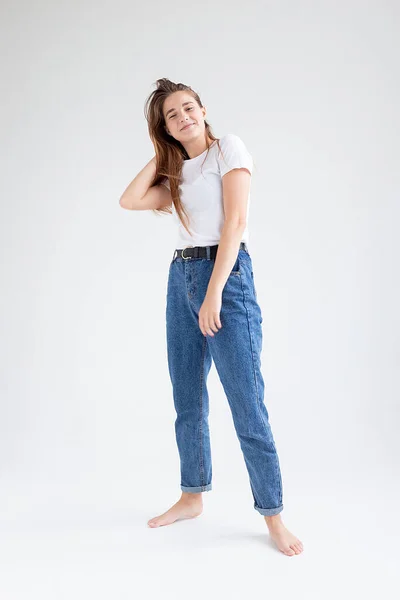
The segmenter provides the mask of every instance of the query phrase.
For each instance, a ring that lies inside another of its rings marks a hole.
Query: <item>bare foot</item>
[[[149,520],[148,525],[152,528],[171,524],[179,519],[190,519],[199,516],[202,512],[203,508],[202,493],[190,493],[182,492],[181,498],[168,510],[164,513]]]
[[[265,515],[264,517],[269,529],[270,536],[273,540],[281,552],[289,556],[292,556],[296,554],[300,554],[303,550],[303,543],[287,529],[283,523],[279,514],[271,517]]]

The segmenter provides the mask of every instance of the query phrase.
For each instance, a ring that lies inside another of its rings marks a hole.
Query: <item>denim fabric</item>
[[[237,258],[223,290],[220,317],[222,327],[212,336],[202,334],[198,321],[199,310],[203,302],[215,262],[212,258],[191,258],[173,257],[169,270],[167,290],[166,323],[168,366],[172,384],[174,405],[176,410],[175,431],[180,460],[181,480],[181,490],[187,492],[204,492],[212,489],[212,469],[209,424],[209,397],[207,389],[207,377],[213,360],[230,407],[236,432],[243,454],[249,478],[255,508],[261,515],[275,515],[283,510],[282,497],[282,481],[278,456],[264,400],[264,381],[261,371],[262,327],[262,315],[257,300],[251,257],[247,250],[240,249]]]

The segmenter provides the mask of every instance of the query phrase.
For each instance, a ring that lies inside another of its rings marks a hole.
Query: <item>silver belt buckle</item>
[[[190,256],[186,257],[182,254],[184,254],[184,250],[189,247],[194,247],[193,245],[189,245],[189,246],[184,247],[182,250],[181,254],[182,258],[186,260],[186,259],[190,259],[191,258]]]

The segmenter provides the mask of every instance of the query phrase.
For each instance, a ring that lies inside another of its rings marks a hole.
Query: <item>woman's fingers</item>
[[[200,327],[203,334],[204,335],[209,334],[207,335],[214,336],[213,332],[217,333],[222,326],[220,322],[219,316],[215,316],[213,320],[209,320],[208,322],[203,322],[201,327]]]

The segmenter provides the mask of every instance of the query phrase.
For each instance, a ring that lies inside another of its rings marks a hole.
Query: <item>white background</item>
[[[394,594],[394,567],[398,559],[399,513],[399,190],[399,5],[396,1],[232,2],[203,3],[155,2],[141,6],[131,2],[43,1],[1,2],[1,247],[0,594],[4,600],[35,599],[131,598],[220,597],[330,598]],[[203,494],[204,512],[199,518],[156,529],[147,528],[147,519],[163,512],[180,497],[179,459],[174,434],[175,415],[167,364],[165,328],[166,282],[176,234],[171,217],[121,209],[119,195],[154,154],[144,117],[144,102],[161,76],[191,85],[200,95],[215,136],[239,134],[253,157],[249,243],[259,303],[263,314],[263,369],[266,403],[281,462],[285,524],[304,544],[304,553],[290,558],[275,550],[262,516],[254,510],[248,477],[227,401],[213,365],[209,378],[213,490]]]

